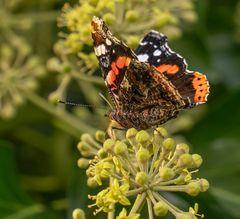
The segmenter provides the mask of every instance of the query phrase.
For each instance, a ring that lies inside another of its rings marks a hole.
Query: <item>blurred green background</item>
[[[79,38],[88,39],[87,43],[80,41],[77,36],[71,35],[75,39],[71,41],[69,32],[75,32],[63,20],[67,17],[61,16],[59,20],[61,28],[57,28],[57,19],[66,0],[0,0],[0,158],[0,218],[9,219],[50,218],[71,218],[72,210],[77,207],[85,209],[89,219],[92,211],[87,209],[87,204],[91,203],[86,196],[95,192],[87,187],[85,172],[77,167],[77,161],[80,156],[76,147],[82,133],[87,132],[93,134],[96,129],[106,130],[107,120],[104,115],[108,108],[97,92],[107,93],[94,57],[92,55],[91,38],[87,31],[85,35]],[[172,198],[183,206],[193,205],[197,201],[200,206],[200,212],[204,212],[206,218],[220,218],[236,219],[240,218],[240,67],[240,1],[233,0],[169,1],[160,0],[162,9],[169,8],[170,13],[171,21],[159,24],[158,29],[169,35],[171,47],[185,57],[189,65],[189,69],[197,70],[206,74],[210,81],[211,88],[208,103],[196,109],[185,112],[177,119],[166,124],[169,131],[174,135],[187,141],[192,146],[191,150],[202,155],[204,163],[200,170],[199,175],[209,180],[211,187],[209,191],[193,198],[186,195],[180,195]],[[54,103],[58,98],[70,100],[76,103],[91,104],[98,106],[105,106],[107,109],[89,108],[76,108]],[[134,47],[136,37],[127,35],[121,34],[121,28],[115,26],[115,32]],[[181,18],[176,15],[181,13],[181,5],[190,2],[189,12]],[[140,37],[150,29],[134,31]],[[90,23],[86,23],[83,28],[90,29]],[[79,3],[73,1],[66,1],[72,5]],[[103,15],[109,9],[104,9],[99,15]],[[65,48],[76,49],[75,53]],[[100,214],[97,218],[107,218]],[[148,7],[157,7],[154,3]],[[96,2],[87,0],[81,2]],[[158,11],[151,16],[157,16]]]

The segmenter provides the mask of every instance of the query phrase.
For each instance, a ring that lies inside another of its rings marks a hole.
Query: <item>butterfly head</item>
[[[92,26],[92,36],[94,43],[94,45],[95,47],[103,44],[111,44],[111,41],[112,35],[108,28],[103,20],[95,16],[92,19],[91,28]]]

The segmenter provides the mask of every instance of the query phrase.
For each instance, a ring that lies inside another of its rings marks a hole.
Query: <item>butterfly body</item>
[[[185,60],[179,55],[171,50],[167,44],[167,37],[156,31],[150,31],[141,41],[138,48],[134,52],[126,45],[111,34],[106,25],[101,19],[94,17],[92,21],[92,35],[94,43],[95,52],[102,70],[104,79],[109,91],[114,107],[108,114],[109,118],[118,123],[121,127],[128,128],[133,127],[139,130],[162,124],[166,122],[170,119],[176,117],[178,113],[184,109],[193,107],[199,104],[206,102],[209,91],[209,85],[205,75],[194,71],[187,70],[187,66]]]

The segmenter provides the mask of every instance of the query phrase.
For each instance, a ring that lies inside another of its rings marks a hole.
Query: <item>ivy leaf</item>
[[[60,217],[53,212],[45,208],[45,206],[39,203],[35,203],[21,187],[16,172],[16,167],[14,159],[14,153],[13,146],[9,143],[4,141],[0,141],[0,201],[0,219],[37,219],[44,218],[59,219]]]

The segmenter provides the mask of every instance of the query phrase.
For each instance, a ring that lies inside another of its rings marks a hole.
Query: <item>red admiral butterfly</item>
[[[109,118],[118,123],[121,127],[128,128],[133,127],[139,130],[148,128],[152,126],[161,124],[176,116],[181,110],[205,103],[209,92],[209,84],[206,76],[198,72],[188,70],[185,60],[179,55],[171,50],[167,44],[167,37],[156,31],[150,31],[141,41],[134,53],[129,47],[112,35],[105,23],[99,18],[94,16],[92,20],[92,36],[94,43],[94,49],[103,73],[104,80],[108,89],[115,108],[108,113]]]

